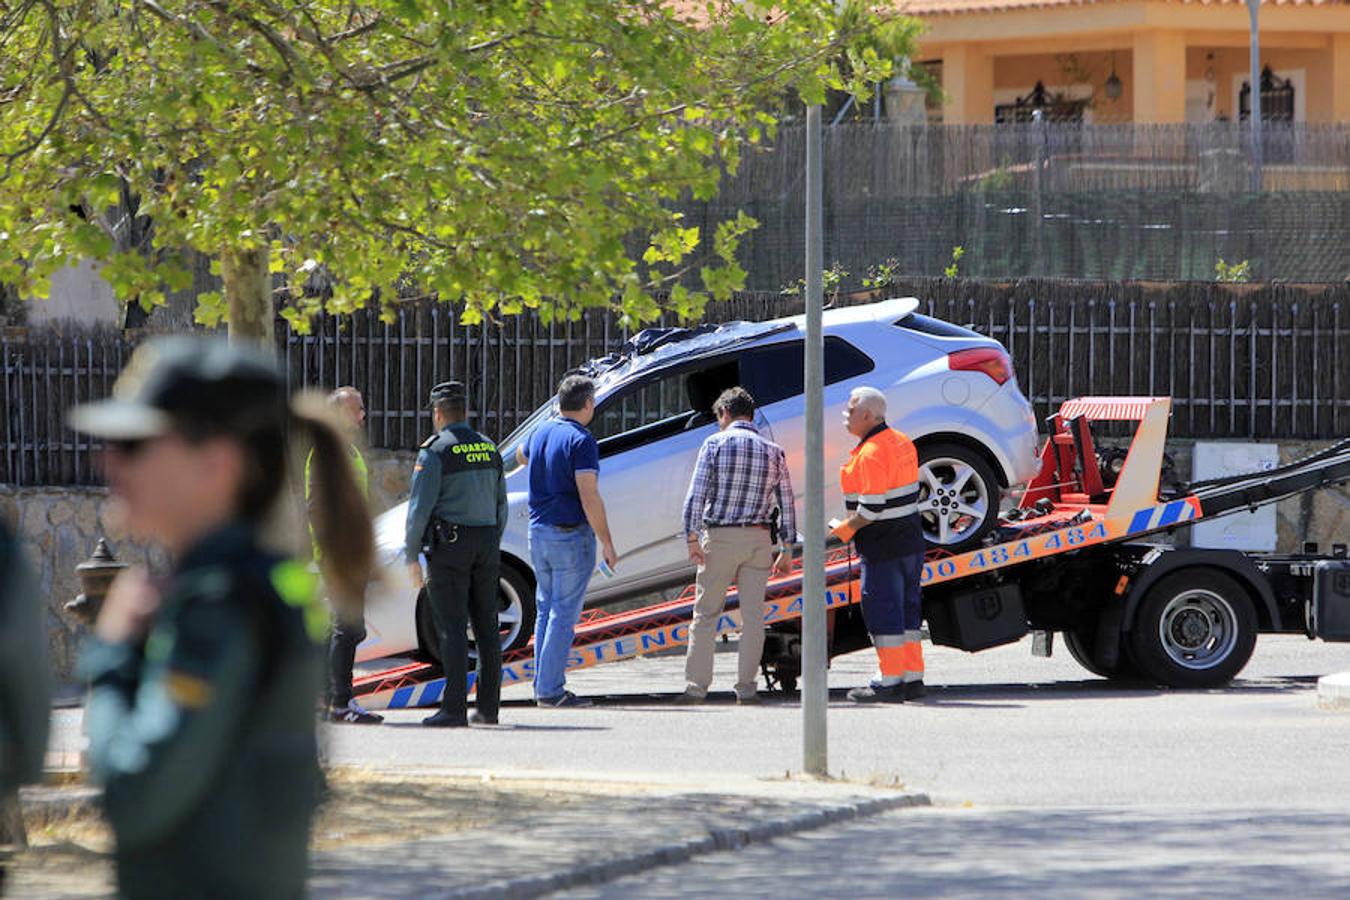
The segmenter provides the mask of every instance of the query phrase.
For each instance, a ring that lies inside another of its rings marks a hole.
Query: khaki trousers
[[[712,682],[717,622],[725,603],[727,589],[734,581],[737,585],[742,622],[736,692],[742,698],[754,696],[757,690],[757,679],[764,643],[764,602],[766,585],[774,556],[768,529],[756,527],[708,527],[700,539],[706,562],[697,569],[695,607],[686,662],[687,692],[699,696],[706,695]]]

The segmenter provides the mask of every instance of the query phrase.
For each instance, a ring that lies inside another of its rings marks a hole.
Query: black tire
[[[781,693],[788,695],[795,693],[798,687],[798,680],[800,676],[799,669],[780,667],[775,668],[774,673],[778,688]]]
[[[919,510],[923,523],[924,536],[928,546],[954,553],[964,552],[981,544],[985,536],[998,522],[1001,487],[995,471],[979,451],[958,443],[930,443],[917,446],[920,472],[919,485]],[[978,515],[958,511],[958,502],[978,511]],[[935,490],[943,496],[935,496],[934,481],[938,486]]]
[[[1135,680],[1139,678],[1138,670],[1129,656],[1127,647],[1120,646],[1116,663],[1108,666],[1099,660],[1096,650],[1096,626],[1089,626],[1063,632],[1064,643],[1071,656],[1088,671],[1100,677],[1115,681]]]
[[[1230,682],[1247,663],[1255,646],[1258,624],[1251,597],[1242,584],[1224,572],[1210,568],[1192,568],[1169,574],[1150,587],[1140,606],[1130,634],[1130,645],[1142,676],[1169,687],[1198,689],[1222,687]]]
[[[502,607],[504,611],[509,605],[506,595],[507,590],[514,591],[519,600],[521,615],[519,629],[513,631],[509,638],[504,634],[503,651],[510,652],[526,646],[532,638],[537,617],[535,588],[531,578],[514,565],[503,561],[500,572],[500,578],[502,585]]]
[[[526,645],[532,637],[536,620],[535,594],[531,580],[511,564],[503,562],[500,571],[500,582],[502,586],[499,596],[502,612],[507,610],[517,603],[519,607],[519,628],[512,621],[510,628],[503,628],[503,653],[510,652]],[[440,651],[430,607],[424,588],[419,594],[416,606],[416,629],[421,653],[434,662],[440,663]],[[471,659],[476,655],[471,634],[468,647]]]

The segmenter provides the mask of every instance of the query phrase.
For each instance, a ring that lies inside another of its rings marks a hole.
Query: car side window
[[[757,348],[741,355],[741,383],[753,395],[759,407],[804,394],[804,341],[790,341]],[[874,369],[875,365],[871,358],[848,342],[836,336],[826,336],[824,343],[824,384],[829,385],[862,375]]]
[[[598,441],[604,441],[615,436],[663,421],[676,415],[686,414],[690,411],[683,387],[683,377],[672,375],[631,386],[606,399],[597,412],[589,428]]]
[[[712,404],[721,391],[737,384],[738,367],[734,358],[720,357],[665,371],[625,388],[606,398],[598,407],[590,428],[597,439],[602,457],[629,450],[680,432],[714,422],[711,410]]]

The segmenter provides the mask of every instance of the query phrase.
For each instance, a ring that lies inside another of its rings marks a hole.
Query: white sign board
[[[1276,507],[1271,503],[1252,512],[1235,512],[1211,521],[1205,519],[1191,528],[1191,545],[1195,547],[1256,551],[1275,551],[1277,542]],[[1196,481],[1272,470],[1279,465],[1279,447],[1275,444],[1214,442],[1197,442],[1194,447],[1192,480]]]

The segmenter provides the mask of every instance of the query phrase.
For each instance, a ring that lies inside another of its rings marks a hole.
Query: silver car
[[[583,367],[597,383],[596,414],[590,426],[600,445],[600,486],[619,558],[613,577],[594,577],[586,605],[600,605],[692,580],[681,523],[681,506],[702,441],[718,428],[710,408],[722,389],[741,384],[757,399],[760,431],[785,448],[799,498],[804,479],[803,316],[764,322],[640,332],[620,351]],[[863,384],[879,388],[888,396],[888,420],[914,440],[920,455],[920,495],[924,528],[930,544],[955,552],[978,544],[997,520],[1002,492],[1031,478],[1038,472],[1038,430],[1032,408],[1019,390],[1008,355],[998,342],[967,329],[916,313],[918,300],[907,298],[825,311],[825,449],[827,468],[825,508],[832,515],[843,509],[833,466],[845,462],[854,441],[840,423],[850,390]],[[555,410],[550,402],[541,407],[501,444],[510,502],[510,520],[502,545],[502,640],[508,649],[525,645],[533,632],[535,603],[528,545],[527,473],[516,461],[516,450]],[[367,607],[368,639],[358,651],[360,660],[433,647],[428,609],[407,580],[400,562],[406,503],[379,517],[376,535],[389,578]]]

